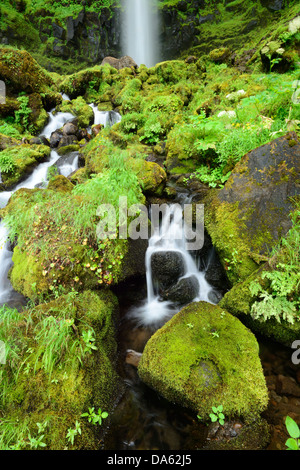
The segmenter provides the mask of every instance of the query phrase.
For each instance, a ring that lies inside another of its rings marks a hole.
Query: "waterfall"
[[[195,294],[189,301],[204,301],[212,303],[209,296],[213,289],[205,278],[205,271],[199,271],[196,261],[191,252],[186,249],[185,227],[183,217],[183,211],[179,204],[172,204],[170,207],[171,218],[164,217],[159,227],[156,227],[154,232],[149,240],[148,247],[145,258],[146,270],[147,298],[142,306],[136,307],[130,310],[128,315],[132,318],[140,325],[154,327],[159,327],[172,316],[180,310],[183,306],[171,300],[166,300],[161,297],[159,289],[153,275],[152,262],[153,256],[159,254],[174,254],[181,262],[184,266],[183,271],[176,281],[176,286],[184,280],[189,282],[191,279]],[[162,263],[162,271],[166,268]]]
[[[122,26],[122,51],[123,55],[129,55],[139,65],[143,64],[150,68],[160,61],[159,44],[158,35],[159,37],[159,17],[158,13],[157,0],[124,0],[124,6]]]

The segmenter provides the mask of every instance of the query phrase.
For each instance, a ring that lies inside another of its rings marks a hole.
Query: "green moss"
[[[94,118],[94,114],[92,109],[85,101],[80,95],[79,97],[75,99],[70,101],[66,100],[57,108],[57,111],[64,112],[69,112],[74,115],[78,118],[78,126],[81,128],[86,128],[93,122]]]
[[[138,371],[141,379],[171,401],[191,408],[206,420],[208,417],[212,406],[223,405],[224,413],[227,417],[241,415],[251,420],[265,409],[268,401],[267,390],[258,354],[258,345],[254,336],[244,325],[220,307],[203,302],[197,302],[184,308],[151,337],[146,346],[138,367]]]
[[[37,145],[21,144],[23,145],[12,146],[1,152],[1,158],[5,157],[9,159],[12,163],[12,170],[7,172],[2,172],[3,185],[6,190],[11,188],[26,177],[38,163],[40,163],[48,158],[50,154],[50,147],[43,145]]]
[[[7,333],[19,338],[19,354],[9,374],[8,364],[2,368],[5,385],[10,392],[2,406],[6,421],[1,423],[2,438],[0,447],[4,450],[11,445],[21,445],[20,436],[28,443],[28,432],[35,438],[38,434],[37,423],[47,423],[43,432],[47,450],[79,449],[99,449],[99,440],[107,423],[103,422],[102,427],[90,425],[86,419],[81,417],[82,413],[88,411],[89,407],[101,408],[110,414],[121,390],[121,384],[115,370],[116,355],[117,349],[114,326],[118,308],[117,299],[110,291],[104,290],[97,293],[87,291],[79,295],[70,294],[53,301],[22,312],[23,321],[11,321]],[[56,327],[56,335],[62,335],[62,328],[66,328],[65,341],[54,365],[51,376],[47,372],[43,359],[46,352],[43,348],[49,347]],[[82,355],[84,344],[82,332],[92,328],[96,349],[90,354]],[[52,326],[48,331],[48,345],[41,346],[35,337],[43,332],[46,320],[53,319]],[[82,433],[75,438],[74,446],[67,441],[67,431],[74,428],[76,419],[80,424]],[[14,423],[15,436],[19,434],[19,440],[13,437],[11,441],[2,433],[7,429],[6,422]],[[26,423],[27,433],[22,435],[21,423]],[[0,395],[3,399],[3,380],[0,386]],[[3,324],[0,324],[1,338],[4,332]]]

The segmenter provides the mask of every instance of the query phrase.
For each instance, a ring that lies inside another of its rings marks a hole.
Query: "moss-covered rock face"
[[[235,168],[223,189],[214,191],[209,194],[205,202],[206,226],[223,264],[232,283],[246,279],[262,262],[266,261],[271,250],[279,240],[279,238],[285,235],[291,226],[291,220],[288,214],[294,209],[290,198],[298,194],[299,176],[300,169],[298,156],[300,151],[300,144],[295,133],[288,134],[254,150],[245,155]]]
[[[54,83],[51,77],[35,60],[26,50],[18,50],[2,47],[0,50],[0,78],[5,81],[10,89],[18,93],[21,91],[28,93],[40,93],[49,91],[49,88],[54,86]]]
[[[0,153],[0,165],[2,181],[0,185],[0,190],[6,190],[10,189],[25,178],[38,164],[46,160],[50,154],[50,147],[43,145],[35,145],[23,144],[21,145],[12,146],[7,148]]]
[[[192,409],[204,419],[208,418],[213,406],[223,405],[224,413],[227,417],[239,415],[251,420],[266,408],[268,400],[267,390],[258,353],[258,345],[255,337],[240,321],[221,308],[204,302],[191,303],[184,308],[151,337],[146,346],[138,366],[138,372],[141,380],[171,401]]]
[[[108,290],[104,290],[98,293],[86,291],[79,295],[74,293],[60,297],[56,300],[19,313],[8,309],[3,311],[0,324],[1,336],[13,349],[16,340],[18,355],[9,358],[6,364],[2,366],[1,395],[1,407],[13,427],[13,434],[7,432],[9,425],[1,427],[2,437],[2,450],[11,446],[22,448],[31,448],[28,436],[39,437],[37,423],[44,425],[42,442],[46,443],[46,449],[52,450],[75,449],[98,449],[101,435],[106,424],[104,419],[102,426],[89,424],[87,418],[80,416],[93,406],[97,414],[99,407],[110,414],[122,386],[115,370],[117,348],[114,327],[118,310],[117,298]],[[80,424],[81,434],[76,435],[73,444],[67,438],[68,429],[75,429],[76,420]],[[89,332],[93,349],[89,349],[85,334]],[[7,318],[11,318],[9,322],[4,323]]]

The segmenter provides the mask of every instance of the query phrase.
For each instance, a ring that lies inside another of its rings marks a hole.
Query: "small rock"
[[[131,349],[128,349],[125,361],[128,364],[130,364],[134,366],[134,367],[138,367],[139,362],[142,355],[142,354],[135,351]]]

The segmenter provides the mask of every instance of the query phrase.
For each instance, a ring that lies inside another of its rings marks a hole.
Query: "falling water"
[[[129,55],[139,65],[143,64],[149,67],[154,66],[159,60],[160,53],[159,52],[159,21],[158,8],[156,2],[158,0],[124,0],[124,5],[122,29],[122,35],[123,55]]]
[[[153,275],[151,265],[151,259],[153,254],[159,252],[176,252],[180,254],[184,262],[185,268],[185,273],[179,280],[193,276],[197,279],[199,287],[198,291],[193,300],[211,302],[208,294],[212,291],[212,287],[205,278],[205,271],[199,271],[196,261],[190,252],[186,247],[185,228],[182,209],[179,204],[170,205],[171,218],[171,222],[169,217],[164,217],[160,226],[155,228],[155,230],[149,241],[145,262],[146,266],[147,298],[142,306],[133,308],[129,313],[129,317],[133,318],[139,325],[158,327],[180,310],[181,306],[171,301],[162,300],[153,280]]]

